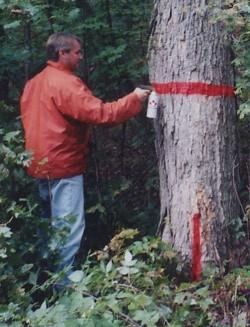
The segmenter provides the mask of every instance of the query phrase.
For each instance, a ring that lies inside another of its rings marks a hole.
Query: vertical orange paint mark
[[[201,277],[201,233],[200,228],[201,230],[201,217],[200,213],[197,213],[193,215],[192,221],[193,229],[192,248],[192,277],[193,281],[199,281]]]

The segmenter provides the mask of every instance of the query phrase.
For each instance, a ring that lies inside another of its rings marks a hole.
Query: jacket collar
[[[70,74],[73,74],[73,72],[64,66],[62,63],[53,61],[52,60],[48,60],[47,63],[47,65],[57,69],[60,70],[67,72]]]

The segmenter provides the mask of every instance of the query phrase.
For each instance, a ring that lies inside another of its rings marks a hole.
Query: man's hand
[[[142,89],[138,87],[134,90],[135,95],[136,93],[137,95],[140,99],[141,101],[145,101],[148,97],[151,92],[150,90]]]

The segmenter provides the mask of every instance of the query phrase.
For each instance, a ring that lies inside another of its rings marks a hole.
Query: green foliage
[[[239,112],[239,116],[242,120],[245,117],[250,115],[250,6],[249,1],[245,0],[227,0],[224,4],[224,8],[219,13],[219,18],[226,26],[231,35],[233,47],[235,58],[233,62],[236,69],[236,86],[237,94],[240,100]]]
[[[237,240],[242,240],[246,239],[247,229],[245,225],[249,224],[248,223],[248,219],[250,219],[246,216],[242,217],[244,218],[238,217],[237,217],[231,220],[228,225],[229,229],[229,233],[232,237],[232,239]]]
[[[88,1],[46,1],[38,0],[32,1],[2,0],[0,10],[1,24],[0,37],[2,46],[0,51],[1,57],[0,74],[5,74],[13,87],[8,90],[15,98],[24,80],[40,70],[45,61],[44,50],[44,44],[49,35],[53,32],[66,30],[76,34],[83,40],[83,47],[85,60],[80,70],[80,74],[93,88],[96,94],[107,99],[114,98],[131,89],[134,83],[141,82],[147,78],[147,67],[145,57],[147,46],[147,33],[152,5],[152,1],[148,0],[143,2],[130,0],[125,2],[92,0]]]
[[[12,106],[8,106],[1,101],[0,106],[0,202],[0,311],[0,320],[3,324],[14,316],[18,318],[25,309],[33,302],[38,290],[42,291],[46,291],[50,285],[60,276],[55,275],[51,280],[42,263],[47,255],[45,247],[40,250],[39,238],[42,231],[46,232],[48,236],[53,232],[48,229],[48,222],[44,222],[39,219],[38,204],[33,180],[27,177],[24,168],[30,163],[30,155],[24,151],[23,142],[19,119],[15,117],[15,113]],[[53,255],[53,244],[49,244],[51,258]],[[63,240],[57,234],[52,240]],[[22,323],[16,323],[18,327]]]
[[[23,287],[29,278],[34,264],[28,262],[27,257],[34,255],[34,246],[32,242],[34,230],[34,223],[30,224],[36,207],[31,200],[25,193],[25,188],[29,186],[29,182],[25,177],[23,169],[23,165],[28,165],[29,157],[23,150],[23,141],[19,130],[10,130],[13,125],[18,125],[17,121],[7,124],[8,119],[13,115],[13,108],[5,105],[1,102],[0,149],[0,159],[1,163],[0,178],[0,253],[1,260],[0,267],[0,281],[1,285],[0,298],[0,303],[4,303],[2,310],[9,303],[7,312],[4,313],[8,316],[12,312],[17,312],[21,302],[28,304],[29,300]],[[16,304],[11,303],[12,299]]]
[[[0,322],[12,327],[24,324],[28,327],[57,326],[63,327],[72,326],[143,326],[147,327],[168,326],[208,326],[215,327],[232,325],[237,326],[247,326],[247,294],[250,284],[250,271],[248,266],[234,271],[223,279],[216,276],[209,276],[199,283],[190,283],[181,281],[183,277],[177,272],[178,258],[175,252],[158,238],[150,237],[139,238],[137,230],[123,230],[120,234],[116,235],[105,248],[89,255],[82,267],[71,275],[72,285],[57,298],[48,298],[37,306],[28,306],[21,312],[13,301],[6,311],[0,311]]]

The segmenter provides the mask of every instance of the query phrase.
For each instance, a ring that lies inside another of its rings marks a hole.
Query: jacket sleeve
[[[59,90],[55,93],[54,100],[58,108],[63,114],[79,121],[91,124],[115,124],[123,122],[139,113],[141,109],[141,102],[138,96],[133,92],[124,97],[121,98],[117,101],[105,103],[101,100],[94,96],[78,77],[74,77],[63,90]]]

